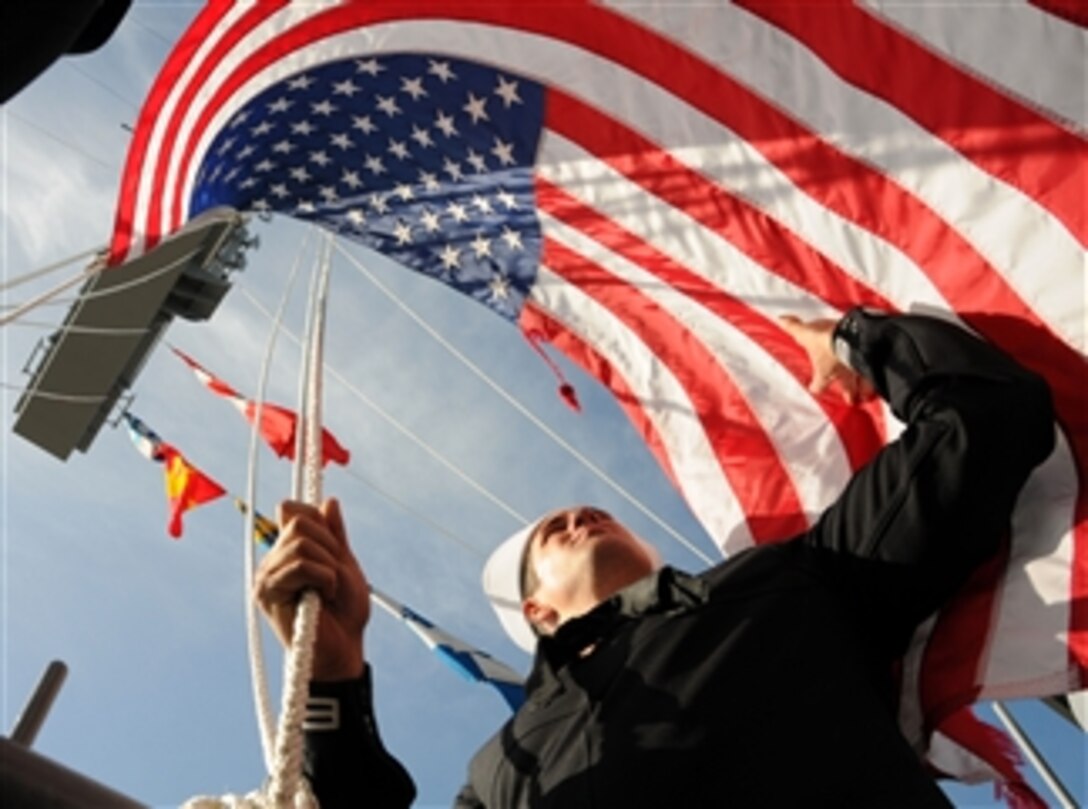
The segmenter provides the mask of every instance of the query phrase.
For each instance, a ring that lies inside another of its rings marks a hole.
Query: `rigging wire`
[[[353,469],[349,466],[340,471],[361,483],[369,488],[382,498],[388,501],[406,513],[427,525],[437,532],[455,543],[478,559],[482,560],[486,558],[487,554],[427,515],[394,495],[363,474]]]
[[[444,338],[422,317],[366,268],[364,264],[337,242],[336,248],[365,278],[415,323],[526,419],[578,461],[584,467],[618,494],[672,538],[706,564],[713,565],[713,560],[694,544],[661,518],[635,496],[545,423],[469,358]]]
[[[6,325],[44,329],[59,333],[81,334],[90,336],[113,337],[124,337],[139,336],[149,333],[150,329],[143,327],[106,327],[82,326],[67,324],[58,325],[50,322],[21,319]]]
[[[106,248],[98,247],[83,251],[45,266],[0,283],[0,292],[4,292],[22,284],[61,269],[73,263],[90,257],[100,253]]]
[[[61,61],[72,70],[80,74],[115,98],[121,101],[134,110],[138,112],[140,107],[118,92],[106,82],[93,75],[83,68],[78,65],[75,61],[66,59]]]
[[[40,398],[45,400],[78,404],[96,404],[107,400],[107,395],[84,395],[59,393],[39,390],[29,391],[22,386],[0,381],[0,388],[16,392],[21,392],[33,398]]]
[[[342,385],[367,407],[474,490],[510,516],[521,525],[527,525],[530,520],[481,484],[429,445],[424,440],[386,411],[330,365],[326,364],[325,369],[328,374]],[[240,283],[235,286],[250,303],[267,317],[272,317],[265,306]],[[286,327],[281,327],[284,333],[297,344],[301,344],[299,337]]]
[[[62,293],[91,277],[99,271],[92,266],[79,271],[76,275],[71,277],[34,297],[20,304],[16,305],[5,314],[0,317],[0,326],[4,326],[18,319],[27,313],[52,300]]]
[[[0,326],[8,325],[34,309],[49,303],[60,303],[52,300],[55,296],[82,281],[100,274],[106,270],[105,266],[91,265],[75,276],[68,279],[27,302],[15,305],[14,309],[0,316]],[[192,258],[200,248],[195,248],[156,270],[142,274],[125,282],[110,287],[94,290],[80,295],[71,301],[83,303],[123,292],[156,279],[175,270],[178,265]]]
[[[116,164],[111,164],[104,161],[87,151],[10,109],[5,109],[5,113],[49,138],[67,147],[87,159],[113,172],[119,171],[120,166]]]

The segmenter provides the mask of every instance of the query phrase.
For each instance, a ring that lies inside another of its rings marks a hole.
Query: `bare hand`
[[[793,316],[786,315],[779,318],[784,330],[805,349],[811,364],[812,375],[808,390],[818,395],[831,388],[837,388],[845,402],[852,404],[873,396],[874,390],[868,381],[839,360],[833,349],[832,339],[836,321],[825,319],[804,322]]]
[[[361,675],[364,667],[363,632],[370,616],[370,587],[349,545],[338,502],[329,498],[320,508],[293,501],[283,501],[278,510],[280,533],[275,545],[262,561],[256,573],[255,592],[259,605],[283,644],[289,646],[298,600],[303,590],[312,589],[319,593],[322,603],[315,649],[313,678],[320,681],[351,679]]]

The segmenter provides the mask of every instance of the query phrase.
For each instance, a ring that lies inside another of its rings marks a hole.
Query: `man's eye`
[[[565,528],[566,520],[562,517],[556,517],[546,523],[540,535],[540,544],[544,545],[558,532]]]

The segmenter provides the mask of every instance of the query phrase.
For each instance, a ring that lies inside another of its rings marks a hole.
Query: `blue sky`
[[[238,515],[225,500],[190,513],[181,542],[168,539],[161,472],[134,452],[122,430],[103,429],[90,451],[60,463],[11,433],[16,392],[0,389],[5,424],[0,442],[0,719],[8,730],[49,659],[66,659],[72,674],[37,742],[37,750],[151,805],[175,805],[191,795],[249,791],[264,778],[250,692],[242,612],[242,531]],[[326,422],[353,452],[352,471],[330,470],[325,491],[344,500],[353,544],[376,586],[524,672],[529,660],[502,636],[477,586],[481,558],[519,523],[451,473],[364,403],[361,393],[516,511],[529,517],[570,502],[593,501],[611,510],[660,548],[667,561],[693,570],[699,561],[513,409],[412,323],[342,259],[334,260],[327,361],[355,389],[327,380]],[[95,55],[63,60],[4,108],[0,131],[3,220],[1,248],[4,280],[107,241],[130,123],[167,50],[195,12],[196,4],[138,2],[110,43]],[[351,245],[353,253],[480,367],[668,524],[711,554],[713,548],[607,394],[567,365],[583,404],[583,414],[569,412],[556,395],[554,378],[514,329],[479,305]],[[416,776],[422,806],[446,806],[463,779],[468,756],[507,715],[499,696],[451,675],[406,628],[376,610],[367,636],[384,736]],[[270,225],[253,223],[262,243],[210,325],[174,324],[166,337],[245,393],[252,390],[271,325],[250,298],[274,310],[307,228],[279,218]],[[232,408],[206,392],[161,344],[140,376],[132,410],[231,491],[243,491],[248,432]],[[1012,707],[1074,791],[1084,794],[1084,737],[1040,705],[1025,702]],[[3,385],[23,385],[22,367],[47,328],[14,325],[1,330]],[[262,449],[258,504],[266,512],[289,490],[289,468]],[[275,356],[269,399],[293,401],[298,352],[282,338]],[[986,786],[948,789],[959,807],[995,805]],[[3,304],[19,302],[76,270],[3,294]],[[57,323],[66,308],[47,305],[26,319]],[[280,654],[268,637],[268,666],[278,694]],[[302,331],[302,294],[296,294],[287,324]],[[361,477],[394,494],[407,509],[378,494]]]

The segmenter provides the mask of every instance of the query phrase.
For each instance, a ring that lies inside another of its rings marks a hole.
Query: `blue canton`
[[[540,226],[535,212],[532,167],[543,121],[544,89],[539,84],[467,61],[414,55],[346,60],[311,68],[267,89],[239,111],[214,140],[200,168],[191,203],[191,215],[222,204],[263,214],[278,212],[319,223],[474,297],[509,319],[516,319],[536,274],[541,244]]]

